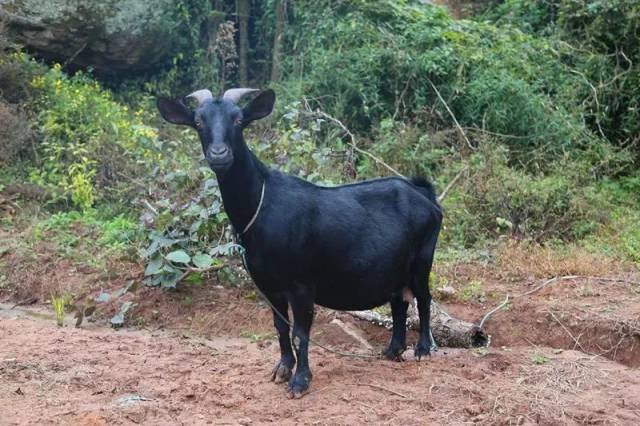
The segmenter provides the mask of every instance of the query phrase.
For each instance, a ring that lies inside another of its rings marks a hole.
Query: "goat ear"
[[[161,97],[157,101],[157,106],[163,118],[170,123],[194,126],[194,119],[193,112],[183,104],[180,102],[172,99]]]
[[[263,118],[267,116],[272,112],[276,98],[275,92],[271,89],[268,89],[263,91],[248,105],[243,110],[243,120],[245,124],[247,124],[255,120]]]

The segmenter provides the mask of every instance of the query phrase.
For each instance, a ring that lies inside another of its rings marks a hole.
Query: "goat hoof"
[[[402,355],[404,352],[405,348],[395,348],[390,346],[390,347],[386,349],[383,353],[383,356],[389,360],[398,362],[402,362],[403,360]]]
[[[431,355],[429,346],[425,345],[417,344],[414,350],[414,355],[417,361],[420,361],[423,356],[429,356]]]
[[[271,381],[277,384],[282,383],[287,381],[291,378],[292,374],[292,369],[281,361],[275,366],[272,372],[271,377]]]
[[[309,376],[299,375],[294,375],[289,382],[288,393],[288,397],[291,399],[298,399],[308,393],[311,379],[311,373]]]
[[[301,398],[308,393],[308,389],[303,391],[298,392],[290,391],[288,393],[288,398],[291,399],[299,399]]]

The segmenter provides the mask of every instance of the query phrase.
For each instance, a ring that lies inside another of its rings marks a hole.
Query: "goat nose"
[[[214,147],[211,147],[209,151],[210,155],[214,158],[220,158],[226,156],[228,152],[228,148],[225,146],[218,146]]]

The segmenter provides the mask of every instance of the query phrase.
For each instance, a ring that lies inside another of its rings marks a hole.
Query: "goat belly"
[[[356,295],[343,292],[337,293],[319,292],[317,293],[315,302],[319,305],[332,309],[339,310],[362,310],[371,309],[383,305],[389,301],[391,297],[391,294],[385,296],[380,294],[376,295],[367,294],[367,292],[363,290]]]
[[[331,282],[327,282],[319,283],[316,288],[316,293],[315,302],[322,306],[338,310],[359,310],[370,309],[384,304],[388,302],[393,294],[401,284],[393,285],[388,281],[367,281],[354,279],[349,281],[335,280]]]
[[[371,233],[366,237],[361,238],[360,243],[352,244],[343,240],[345,250],[335,250],[326,262],[322,262],[322,268],[313,268],[315,273],[315,287],[316,303],[333,309],[344,310],[353,310],[368,309],[385,304],[391,299],[392,295],[401,292],[402,288],[408,286],[410,279],[411,252],[400,242],[404,239],[387,234],[386,246],[378,241],[372,241]],[[378,250],[369,249],[374,247]]]

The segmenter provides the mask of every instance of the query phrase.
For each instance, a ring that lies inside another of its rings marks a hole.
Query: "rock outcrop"
[[[0,18],[6,21],[11,40],[23,45],[28,50],[44,58],[83,67],[91,66],[98,72],[110,73],[135,72],[151,69],[167,59],[176,50],[178,38],[173,30],[175,26],[174,5],[171,0],[21,0],[0,0]]]

